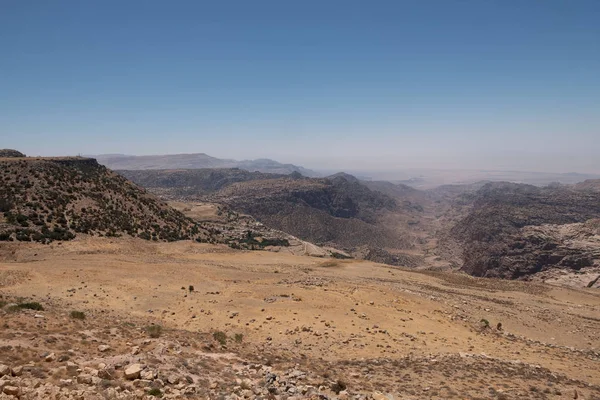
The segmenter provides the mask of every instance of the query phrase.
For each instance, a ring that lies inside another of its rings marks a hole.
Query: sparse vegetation
[[[236,333],[234,336],[234,338],[235,342],[240,343],[243,341],[243,334],[239,333]]]
[[[42,305],[38,302],[28,302],[26,303],[21,303],[17,304],[17,307],[21,309],[27,309],[39,311],[43,311],[44,309]]]
[[[213,333],[213,338],[223,346],[226,345],[227,337],[225,333],[221,331],[217,331]]]
[[[490,322],[486,319],[481,319],[480,321],[480,325],[482,330],[486,330],[490,328]]]
[[[334,260],[329,260],[331,261],[326,261],[319,264],[318,266],[322,268],[331,268],[340,266],[340,264],[339,262]]]
[[[346,390],[347,386],[345,382],[341,380],[338,379],[333,385],[332,383],[331,389],[334,393],[339,394],[341,391]]]
[[[163,329],[161,325],[150,325],[145,328],[145,332],[152,338],[157,338],[161,336],[163,332]]]
[[[162,398],[163,396],[163,394],[161,390],[157,388],[153,388],[148,391],[148,395],[153,396],[158,398]]]
[[[84,320],[85,318],[85,313],[80,311],[71,311],[70,315],[72,319]]]

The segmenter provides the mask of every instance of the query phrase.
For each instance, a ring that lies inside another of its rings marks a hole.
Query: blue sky
[[[411,167],[519,169],[561,172],[600,172],[600,0],[535,0],[293,1],[60,1],[4,0],[0,4],[0,147],[16,148],[32,155],[91,154],[108,153],[151,154],[203,152],[220,157],[240,159],[266,157],[313,167],[390,169]]]

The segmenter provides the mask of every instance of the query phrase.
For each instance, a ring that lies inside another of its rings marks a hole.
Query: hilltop
[[[21,158],[26,157],[26,155],[16,150],[12,149],[0,149],[0,158]]]

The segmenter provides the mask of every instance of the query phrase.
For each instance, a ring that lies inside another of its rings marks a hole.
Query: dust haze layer
[[[108,154],[93,156],[102,164],[114,170],[177,169],[220,168],[239,168],[252,172],[256,171],[277,174],[290,174],[296,172],[309,177],[329,176],[342,171],[358,177],[362,180],[383,180],[405,184],[421,189],[427,189],[447,184],[467,184],[482,181],[505,181],[543,186],[556,182],[567,184],[572,184],[586,180],[600,178],[600,173],[554,172],[541,172],[536,170],[494,169],[465,169],[455,168],[437,169],[431,165],[423,168],[415,168],[401,158],[394,163],[387,163],[387,168],[369,166],[368,157],[349,160],[346,155],[336,152],[329,155],[329,160],[340,166],[336,169],[318,166],[323,164],[314,159],[308,160],[310,168],[289,163],[282,163],[269,159],[262,159],[238,161],[231,159],[214,157],[204,153],[151,155],[138,156],[118,154]]]

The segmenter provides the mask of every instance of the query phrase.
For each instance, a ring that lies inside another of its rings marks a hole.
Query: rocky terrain
[[[408,259],[411,265],[423,265],[423,257],[414,251],[424,243],[428,224],[427,217],[422,204],[429,201],[422,192],[400,185],[383,182],[363,182],[348,174],[338,174],[325,178],[308,178],[298,174],[287,176],[271,174],[251,173],[237,169],[201,169],[195,170],[150,171],[118,171],[124,176],[145,187],[150,191],[164,199],[187,202],[198,202],[218,204],[239,213],[250,215],[266,226],[289,234],[320,246],[337,248],[356,257],[403,266]]]
[[[235,249],[265,249],[325,257],[351,257],[400,266],[441,270],[459,269],[476,276],[512,279],[543,279],[549,282],[596,287],[600,273],[596,219],[600,217],[600,200],[597,181],[587,181],[577,185],[554,185],[543,187],[520,184],[483,182],[467,186],[451,185],[425,191],[387,182],[361,181],[348,174],[337,174],[327,178],[308,178],[296,173],[288,176],[230,169],[120,171],[120,176],[87,158],[17,158],[22,153],[6,151],[16,157],[1,158],[0,217],[0,240],[50,242],[56,240],[69,240],[80,234],[115,237],[125,235],[151,240],[170,241],[188,239],[212,243],[224,243]],[[175,208],[157,199],[154,194],[179,205]],[[201,219],[193,210],[212,210]],[[146,187],[147,191],[126,180],[123,175]]]
[[[597,220],[600,216],[600,197],[597,192],[579,187],[556,185],[541,188],[529,185],[505,183],[488,183],[472,195],[474,200],[463,207],[464,214],[450,230],[451,240],[457,240],[462,248],[462,269],[473,275],[514,279],[531,277],[535,274],[553,269],[558,269],[587,275],[592,281],[600,272],[600,260],[598,256],[598,239]]]
[[[600,297],[594,289],[575,290],[540,284],[472,278],[465,275],[414,271],[356,260],[328,261],[279,253],[241,252],[224,246],[182,241],[169,243],[145,241],[138,238],[79,237],[63,244],[5,243],[0,247],[0,376],[0,399],[65,399],[240,398],[312,399],[600,399],[599,349]]]
[[[216,168],[239,168],[252,172],[257,171],[266,173],[281,174],[290,174],[296,172],[306,176],[319,176],[316,172],[310,170],[302,167],[291,164],[283,164],[273,160],[267,159],[247,160],[239,161],[228,159],[221,159],[213,157],[203,153],[193,153],[191,154],[155,155],[143,156],[137,156],[117,154],[97,155],[92,157],[96,158],[100,163],[114,170],[144,170],[189,169]]]
[[[198,222],[212,234],[220,239],[220,243],[224,243],[235,249],[256,250],[267,250],[275,252],[283,252],[296,255],[305,255],[319,257],[326,257],[351,258],[348,254],[336,248],[320,246],[300,239],[285,232],[270,228],[248,215],[235,212],[226,206],[213,203],[193,202],[184,202],[170,201],[170,206]]]
[[[317,179],[294,174],[288,176],[233,170],[124,171],[149,189],[145,190],[88,158],[25,158],[17,155],[0,159],[0,205],[2,213],[0,251],[0,399],[147,399],[160,398],[389,400],[394,399],[600,399],[600,292],[600,204],[594,181],[578,186],[555,185],[542,188],[516,184],[482,183],[466,187],[448,186],[427,192],[384,182],[363,182],[345,173]]]
[[[600,192],[600,179],[589,179],[582,182],[572,185],[575,190],[585,191]]]
[[[252,218],[222,208],[215,208],[213,220],[194,220],[184,214],[186,207],[178,211],[148,192],[99,164],[94,159],[80,158],[0,158],[0,213],[0,241],[33,241],[48,243],[58,240],[71,240],[80,234],[97,236],[116,237],[125,235],[155,241],[194,240],[201,242],[229,244],[232,248],[249,249],[264,249],[319,256],[330,256],[333,252],[308,243],[286,233],[267,228]],[[251,174],[237,169],[240,173]]]
[[[341,173],[325,178],[306,178],[299,175],[286,176],[247,172],[234,169],[216,170],[136,171],[120,172],[165,199],[193,200],[218,204],[236,212],[250,215],[266,226],[322,246],[337,248],[356,258],[396,265],[441,270],[461,270],[476,276],[516,279],[542,279],[580,286],[590,285],[600,273],[595,232],[588,229],[600,215],[600,200],[597,181],[590,180],[576,185],[552,185],[544,187],[502,182],[479,182],[467,185],[447,185],[424,191],[404,185],[378,181],[361,181],[350,175]]]

